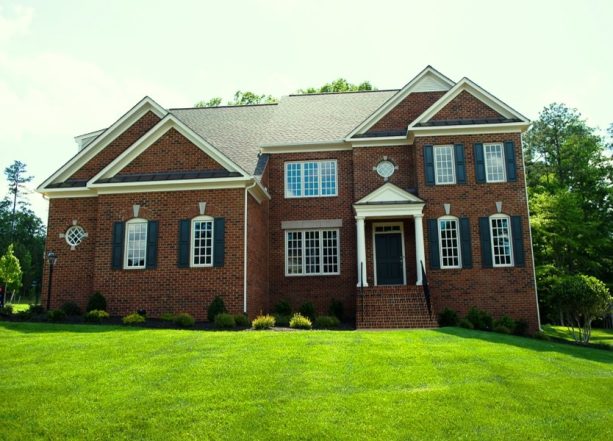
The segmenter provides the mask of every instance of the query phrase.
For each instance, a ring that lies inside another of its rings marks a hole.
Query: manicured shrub
[[[236,322],[234,317],[232,314],[226,313],[222,313],[215,316],[214,322],[216,327],[222,329],[228,329],[233,328],[236,326]]]
[[[62,305],[60,309],[68,316],[80,316],[81,314],[81,310],[79,306],[74,302],[67,302]]]
[[[292,309],[290,304],[285,300],[282,300],[276,304],[273,309],[273,311],[274,315],[287,316],[291,316],[292,312]]]
[[[32,304],[30,305],[29,306],[29,312],[35,315],[45,314],[46,312],[46,310],[42,305],[38,304]]]
[[[88,312],[87,312],[84,317],[85,321],[95,323],[100,323],[104,320],[108,319],[109,315],[106,311],[102,310],[93,310]]]
[[[533,338],[540,340],[549,341],[550,339],[550,338],[546,333],[542,331],[539,331],[534,334],[533,333]]]
[[[226,309],[223,299],[219,296],[216,296],[211,303],[208,309],[207,314],[207,318],[209,322],[213,322],[216,316],[219,314],[228,312]]]
[[[13,306],[11,305],[5,305],[1,308],[0,309],[0,317],[3,317],[8,318],[12,316],[13,312]]]
[[[344,307],[342,302],[333,298],[331,301],[329,309],[329,314],[332,316],[336,317],[339,321],[343,319],[344,315]]]
[[[470,329],[474,329],[474,326],[471,321],[466,318],[462,318],[459,322],[458,324],[461,328]]]
[[[236,326],[241,327],[248,327],[250,326],[250,322],[248,318],[245,314],[238,314],[234,316],[234,318]]]
[[[32,313],[28,310],[23,310],[15,313],[14,313],[13,317],[14,317],[19,320],[24,320],[22,321],[30,320],[32,317]]]
[[[175,317],[174,313],[166,312],[162,314],[160,318],[164,321],[167,322],[173,322]]]
[[[314,323],[314,327],[318,329],[334,329],[338,328],[340,324],[340,320],[335,316],[318,316]]]
[[[97,290],[89,299],[87,304],[86,311],[98,310],[102,310],[106,311],[107,307],[107,302],[104,296]]]
[[[135,325],[145,323],[145,317],[137,313],[133,313],[126,316],[122,318],[122,322],[127,325]]]
[[[299,314],[303,316],[304,317],[309,318],[312,322],[315,318],[315,309],[314,305],[310,302],[307,302],[302,305],[299,310]]]
[[[469,311],[466,317],[473,325],[475,329],[487,331],[491,331],[493,327],[493,320],[491,315],[485,311],[480,310],[474,307],[469,310]]]
[[[499,319],[495,321],[494,321],[493,325],[494,329],[500,326],[504,327],[508,329],[510,333],[514,332],[516,326],[516,322],[510,317],[506,315],[504,315]]]
[[[256,330],[260,330],[269,329],[275,326],[275,318],[271,315],[261,315],[257,317],[252,321],[252,328]]]
[[[511,334],[511,330],[507,327],[499,324],[500,325],[495,325],[493,331],[497,333],[506,334]]]
[[[439,326],[443,327],[452,326],[458,326],[459,320],[458,314],[453,310],[449,308],[445,308],[439,315],[438,320]]]
[[[178,313],[174,318],[174,323],[178,326],[184,328],[188,328],[192,327],[195,323],[195,320],[190,314],[186,313]]]
[[[299,313],[295,313],[292,317],[289,324],[290,328],[299,329],[312,329],[312,324],[311,320],[307,317],[304,316]]]
[[[527,321],[523,319],[522,319],[515,321],[515,327],[513,331],[513,334],[520,336],[524,336],[528,334],[529,325]]]
[[[289,324],[291,317],[290,315],[282,315],[274,314],[276,325],[277,326],[285,327],[289,326]]]
[[[66,319],[66,314],[63,310],[57,309],[56,310],[52,310],[48,311],[47,315],[47,319],[50,321],[54,322],[58,322],[62,321]]]

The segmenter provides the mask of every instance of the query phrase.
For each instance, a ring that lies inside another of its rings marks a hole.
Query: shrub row
[[[466,317],[460,319],[456,311],[446,307],[439,315],[438,320],[440,327],[451,326],[459,326],[463,328],[497,332],[507,334],[526,335],[528,328],[528,323],[524,320],[515,320],[508,316],[504,315],[497,320],[493,319],[492,315],[485,311],[473,307],[469,311]]]

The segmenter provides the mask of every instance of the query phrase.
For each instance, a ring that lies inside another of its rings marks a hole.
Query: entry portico
[[[388,226],[388,221],[395,219],[404,219],[408,217],[414,217],[415,239],[415,245],[416,285],[422,285],[422,264],[425,260],[423,228],[423,209],[425,205],[425,201],[391,183],[386,183],[352,205],[356,213],[357,242],[357,272],[358,276],[357,287],[368,287],[366,248],[366,231],[365,220],[382,219]],[[379,262],[375,262],[375,272],[379,268],[392,263],[383,259],[388,256],[379,253]],[[378,240],[379,247],[394,248],[394,239],[390,240]],[[404,267],[404,254],[400,258]],[[375,284],[383,284],[378,282],[375,276]],[[404,285],[407,279],[403,276]],[[380,232],[386,232],[383,227]],[[373,247],[377,246],[373,242]]]

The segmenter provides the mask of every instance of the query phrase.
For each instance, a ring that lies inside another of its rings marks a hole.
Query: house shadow
[[[82,324],[59,323],[41,322],[26,322],[4,321],[0,321],[0,329],[17,332],[25,334],[38,334],[61,333],[106,333],[119,331],[128,332],[139,332],[145,330],[143,327],[114,325]]]
[[[480,340],[498,344],[503,344],[537,352],[556,352],[562,354],[595,362],[613,365],[613,351],[590,347],[581,346],[568,342],[549,341],[483,331],[471,330],[455,327],[443,327],[432,330],[436,332],[449,335],[459,338]]]

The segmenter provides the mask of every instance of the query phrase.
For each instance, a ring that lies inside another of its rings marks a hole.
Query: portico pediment
[[[386,183],[361,199],[354,204],[356,205],[379,204],[389,204],[408,203],[425,204],[423,200],[412,194],[391,183]]]

